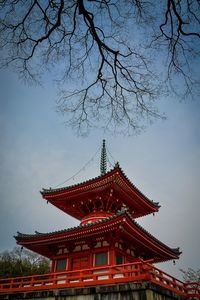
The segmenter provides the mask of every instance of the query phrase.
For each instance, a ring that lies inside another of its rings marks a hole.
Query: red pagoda
[[[46,233],[35,232],[35,234],[28,234],[20,233],[15,237],[18,244],[46,257],[52,261],[51,272],[72,271],[101,267],[126,264],[149,260],[154,263],[177,259],[179,258],[180,252],[178,248],[172,249],[157,239],[136,222],[137,218],[153,213],[158,212],[160,205],[150,200],[133,185],[123,172],[118,163],[115,166],[112,170],[106,172],[106,154],[105,141],[104,139],[101,155],[101,175],[97,177],[81,183],[74,185],[57,189],[44,189],[41,193],[43,198],[53,205],[80,221],[79,226],[54,232]]]
[[[48,233],[23,234],[18,232],[16,239],[18,244],[51,259],[51,272],[47,274],[34,275],[0,279],[0,299],[16,299],[15,295],[17,294],[17,299],[50,299],[57,299],[60,295],[63,300],[74,299],[84,299],[138,299],[200,299],[200,284],[196,282],[183,282],[155,267],[153,263],[179,259],[180,252],[178,248],[172,249],[157,239],[135,221],[139,217],[158,212],[160,205],[149,199],[131,183],[117,163],[113,169],[108,172],[106,170],[106,150],[104,139],[101,155],[100,176],[78,184],[57,189],[44,189],[41,193],[43,198],[64,212],[79,220],[80,226]]]

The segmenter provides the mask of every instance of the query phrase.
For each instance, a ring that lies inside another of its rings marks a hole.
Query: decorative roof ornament
[[[101,175],[102,175],[106,174],[107,164],[107,156],[106,152],[105,139],[103,139],[103,143],[101,151],[101,155],[100,168]]]

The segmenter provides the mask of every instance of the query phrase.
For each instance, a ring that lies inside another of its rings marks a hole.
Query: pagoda
[[[18,244],[46,257],[51,260],[51,272],[70,271],[88,269],[97,267],[117,265],[132,263],[143,260],[147,260],[153,263],[178,259],[181,252],[177,249],[172,249],[152,235],[135,221],[140,217],[158,212],[159,208],[159,204],[148,199],[126,176],[118,163],[109,171],[106,170],[106,153],[105,140],[103,140],[103,146],[101,152],[101,162],[100,167],[101,175],[81,183],[66,187],[53,189],[42,189],[41,194],[44,199],[64,212],[80,221],[80,225],[75,227],[48,233],[41,233],[36,231],[35,234],[30,234],[18,233],[15,237]]]

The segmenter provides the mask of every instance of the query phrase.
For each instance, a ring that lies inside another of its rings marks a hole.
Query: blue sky
[[[56,87],[49,81],[44,82],[44,87],[27,86],[18,81],[15,76],[6,71],[0,73],[0,102],[1,106],[0,115],[0,165],[1,169],[0,190],[1,207],[0,212],[0,250],[12,249],[15,245],[14,235],[19,231],[26,233],[32,233],[36,230],[46,232],[75,226],[78,222],[45,202],[41,197],[39,191],[43,188],[53,187],[75,174],[94,154],[100,146],[105,137],[108,149],[130,179],[145,195],[161,204],[160,212],[153,216],[148,216],[137,221],[146,229],[171,247],[179,246],[183,254],[175,266],[170,262],[157,266],[181,278],[180,269],[190,267],[195,269],[199,268],[200,256],[199,221],[200,203],[199,199],[200,191],[199,179],[200,175],[200,136],[199,132],[200,118],[200,104],[198,100],[180,102],[172,97],[167,99],[160,99],[159,108],[167,114],[167,121],[158,120],[139,135],[129,137],[117,136],[98,130],[92,130],[88,138],[77,137],[75,133],[64,125],[64,120],[56,111],[55,103],[56,95]],[[100,175],[99,167],[100,153],[78,176],[66,183],[68,185]]]

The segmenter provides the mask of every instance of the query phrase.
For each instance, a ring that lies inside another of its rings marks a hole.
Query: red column
[[[114,245],[111,245],[109,248],[109,253],[110,263],[108,264],[112,265],[115,265],[115,250]]]

